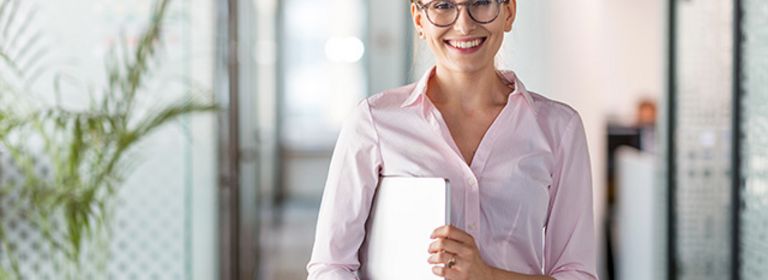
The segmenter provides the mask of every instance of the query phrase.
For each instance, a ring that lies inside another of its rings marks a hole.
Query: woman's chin
[[[492,68],[494,67],[492,63],[491,64],[487,63],[480,63],[476,61],[452,61],[445,63],[440,63],[443,65],[439,65],[452,72],[463,73],[475,73],[484,70],[490,66]]]

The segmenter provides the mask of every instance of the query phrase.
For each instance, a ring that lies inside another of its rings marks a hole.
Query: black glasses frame
[[[457,21],[462,9],[465,9],[472,20],[480,24],[487,24],[495,21],[500,13],[501,9],[497,9],[496,14],[493,18],[487,21],[480,21],[475,18],[468,6],[475,3],[478,0],[470,0],[463,3],[457,3],[452,1],[458,10],[453,20],[448,24],[442,24],[444,25],[436,24],[430,17],[429,12],[425,12],[425,14],[430,23],[438,27],[445,28],[453,25]],[[447,1],[445,0],[433,0],[423,4],[417,0],[411,0],[412,3],[415,4],[418,10],[422,11],[434,2],[439,1]],[[503,4],[509,3],[510,0],[490,0],[499,3],[499,7]],[[460,6],[464,6],[464,8],[460,8]]]

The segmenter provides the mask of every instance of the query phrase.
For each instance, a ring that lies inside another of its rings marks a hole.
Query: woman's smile
[[[449,47],[449,49],[453,50],[462,54],[470,54],[475,52],[479,50],[483,45],[486,41],[487,37],[471,37],[473,38],[450,39],[443,40],[445,44]]]

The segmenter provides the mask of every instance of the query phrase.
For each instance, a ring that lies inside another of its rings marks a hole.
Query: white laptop
[[[429,257],[428,248],[432,240],[430,236],[434,229],[450,223],[450,189],[447,178],[406,177],[381,177],[366,226],[366,238],[361,248],[359,257],[361,262],[360,275],[361,279],[385,280],[394,279],[443,279],[432,273],[432,266],[427,261]]]

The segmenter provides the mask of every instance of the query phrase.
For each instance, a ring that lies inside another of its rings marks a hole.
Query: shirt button
[[[472,224],[471,224],[468,226],[469,230],[474,230],[476,229],[476,225],[474,223]]]
[[[472,185],[473,187],[474,183],[474,180],[471,178],[467,178],[467,184]]]

